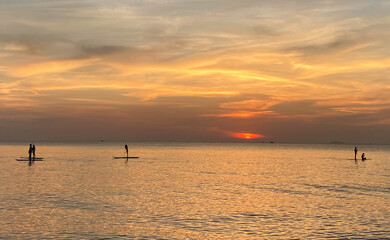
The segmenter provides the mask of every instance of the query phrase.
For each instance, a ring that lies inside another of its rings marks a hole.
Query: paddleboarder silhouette
[[[357,156],[358,148],[356,146],[354,150],[355,156],[355,162],[357,160]]]
[[[31,160],[31,156],[33,151],[32,144],[31,145],[30,143],[28,152],[29,154],[29,160]]]
[[[35,144],[32,145],[32,150],[33,158],[35,158]]]
[[[128,159],[128,145],[126,143],[125,146],[126,156]]]

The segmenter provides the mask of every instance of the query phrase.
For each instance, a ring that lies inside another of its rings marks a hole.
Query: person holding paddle
[[[32,151],[33,157],[35,160],[35,144],[32,145]]]
[[[28,154],[29,152],[29,160],[31,160],[31,156],[33,152],[33,148],[31,143],[29,146]]]
[[[358,148],[356,146],[354,150],[355,154],[355,162],[357,160],[357,156]]]

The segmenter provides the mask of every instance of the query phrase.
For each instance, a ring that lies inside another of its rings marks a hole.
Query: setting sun
[[[238,133],[233,133],[233,136],[237,138],[248,139],[252,139],[265,137],[263,135],[254,133],[244,133],[240,132]]]

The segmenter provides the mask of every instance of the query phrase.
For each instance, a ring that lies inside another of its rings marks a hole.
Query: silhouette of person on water
[[[361,158],[363,161],[366,160],[365,153],[362,153]]]
[[[357,156],[358,148],[356,146],[354,150],[355,154],[355,162],[357,160]]]
[[[32,145],[32,150],[33,158],[35,158],[35,144]]]
[[[29,160],[31,160],[31,155],[33,151],[32,148],[33,150],[32,145],[31,143],[29,146],[28,154],[29,152]]]
[[[125,144],[126,156],[128,159],[128,146],[129,145]]]

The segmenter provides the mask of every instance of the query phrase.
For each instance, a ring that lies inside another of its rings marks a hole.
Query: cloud
[[[98,130],[105,136],[128,136],[122,131],[129,126],[139,139],[179,139],[220,140],[227,136],[221,132],[209,130],[217,128],[232,132],[258,132],[268,137],[296,141],[312,140],[327,141],[339,139],[337,131],[348,125],[348,129],[338,132],[353,135],[362,125],[366,130],[387,129],[389,102],[389,32],[388,2],[379,0],[375,1],[288,1],[284,0],[244,1],[203,0],[143,1],[74,1],[22,0],[18,1],[1,1],[0,6],[0,92],[1,127],[12,126],[7,136],[13,136],[12,131],[22,136],[23,125],[34,124],[37,130],[27,132],[38,134],[38,129],[45,133],[43,137],[65,136],[70,139],[78,135],[99,137]],[[381,141],[388,139],[381,133],[375,133]],[[314,133],[301,133],[310,128]],[[65,130],[58,130],[62,124]],[[320,129],[329,129],[325,133]]]
[[[271,106],[276,104],[278,102],[277,101],[270,99],[264,100],[255,99],[251,99],[242,101],[234,102],[222,103],[220,107],[226,109],[245,110],[265,110],[270,108]]]
[[[81,46],[81,51],[88,56],[101,56],[114,54],[129,50],[129,48],[120,46],[116,46],[112,45],[113,46],[107,45],[105,46]]]
[[[26,77],[39,74],[56,73],[64,72],[73,69],[88,65],[97,60],[98,59],[90,59],[86,60],[68,60],[50,61],[35,63],[28,64],[23,66],[18,66],[13,69],[11,69],[7,72],[12,76],[17,77]]]

